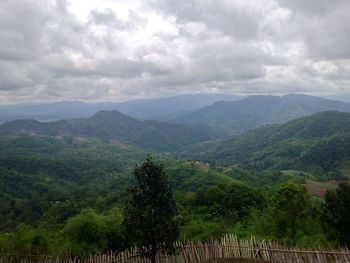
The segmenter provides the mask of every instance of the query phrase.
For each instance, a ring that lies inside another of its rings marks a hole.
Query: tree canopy
[[[325,196],[325,202],[324,221],[329,229],[334,238],[338,239],[342,245],[350,245],[350,183],[341,183],[337,189],[328,191]]]
[[[143,164],[135,166],[134,173],[136,181],[136,185],[130,189],[131,197],[126,206],[125,213],[125,218],[124,225],[131,242],[138,246],[143,254],[151,258],[152,262],[155,262],[155,257],[158,250],[164,249],[170,252],[174,249],[173,244],[177,239],[179,231],[175,218],[177,211],[174,196],[162,164],[154,162],[151,156],[148,156]]]

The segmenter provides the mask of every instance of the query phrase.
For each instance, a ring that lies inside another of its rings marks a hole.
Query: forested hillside
[[[132,182],[131,171],[134,165],[145,157],[146,151],[136,147],[125,147],[107,144],[95,139],[87,139],[67,137],[63,138],[55,138],[43,136],[1,136],[0,141],[0,197],[2,201],[0,205],[0,227],[1,231],[13,229],[20,223],[36,224],[42,220],[47,220],[52,224],[64,223],[69,217],[84,208],[91,207],[98,209],[106,209],[123,202],[124,191]],[[182,161],[170,160],[165,159],[172,186],[177,190],[186,191],[194,190],[204,186],[220,184],[241,183],[232,177],[210,169],[205,165],[196,165]]]
[[[0,263],[320,263],[350,263],[350,0],[185,0],[181,1],[167,0],[0,0]]]
[[[101,111],[90,118],[42,122],[31,120],[18,120],[0,125],[0,232],[0,251],[22,253],[74,254],[110,250],[122,250],[129,246],[127,235],[123,231],[123,212],[130,193],[127,189],[135,183],[132,173],[135,164],[140,163],[149,152],[156,158],[162,160],[170,185],[175,190],[178,213],[177,218],[180,229],[179,239],[207,240],[228,233],[233,233],[245,237],[253,235],[293,242],[303,245],[311,243],[315,245],[330,243],[336,244],[342,240],[333,227],[323,228],[330,225],[329,212],[321,201],[327,195],[329,188],[333,189],[349,177],[350,150],[350,113],[332,111],[317,113],[311,116],[295,119],[283,124],[267,125],[224,140],[216,139],[223,134],[204,124],[190,126],[186,124],[172,124],[156,121],[141,121],[116,111]],[[298,205],[303,212],[297,215],[296,221],[291,221],[291,209],[288,202],[290,192],[302,201]]]
[[[167,120],[172,122],[189,124],[200,123],[204,123],[221,130],[227,133],[236,135],[257,127],[268,124],[273,124],[284,123],[298,117],[310,115],[317,112],[328,111],[333,111],[350,112],[350,104],[344,102],[328,100],[322,98],[303,95],[292,95],[294,94],[281,97],[275,96],[252,96],[242,100],[230,102],[231,101],[221,101],[184,116]]]
[[[19,120],[5,123],[0,126],[0,134],[5,135],[19,135],[23,134],[32,135],[61,136],[89,137],[98,138],[109,142],[113,144],[137,145],[144,148],[162,150],[166,151],[173,150],[181,146],[212,139],[214,133],[210,128],[206,129],[199,127],[180,124],[173,124],[163,123],[156,121],[141,121],[116,111],[100,111],[90,118],[82,119],[63,120],[52,122],[41,122],[34,120]]]
[[[330,222],[331,214],[320,200],[328,192],[326,188],[321,196],[315,193],[315,180],[345,179],[349,148],[350,113],[325,112],[291,121],[285,124],[263,127],[223,141],[215,141],[192,145],[178,152],[190,159],[179,158],[175,152],[166,155],[161,151],[152,151],[155,158],[162,160],[172,188],[175,192],[178,212],[177,218],[180,229],[179,240],[205,240],[219,237],[227,233],[234,233],[244,237],[254,235],[296,243],[302,246],[342,242],[342,237]],[[135,183],[132,174],[134,165],[144,159],[149,149],[109,140],[110,136],[128,136],[125,131],[134,125],[141,128],[149,124],[160,129],[167,129],[157,122],[141,122],[115,112],[102,112],[90,119],[49,123],[41,123],[33,121],[14,122],[3,125],[3,134],[0,138],[0,231],[0,252],[62,254],[69,252],[73,254],[112,250],[123,250],[129,246],[127,235],[123,231],[123,212],[130,193],[126,190]],[[290,194],[293,200],[300,200],[295,221],[291,220],[294,209],[289,206]],[[168,132],[181,136],[181,130],[172,129]],[[67,131],[74,131],[74,137]],[[339,183],[330,186],[335,188]]]
[[[256,170],[276,169],[281,170],[302,170],[314,174],[317,178],[340,179],[347,175],[342,172],[350,160],[349,140],[350,136],[350,114],[338,112],[324,112],[317,113],[309,117],[300,118],[281,125],[268,125],[231,138],[223,141],[199,144],[185,148],[181,151],[181,155],[208,162],[215,162],[219,165],[233,165],[238,164],[251,169]]]

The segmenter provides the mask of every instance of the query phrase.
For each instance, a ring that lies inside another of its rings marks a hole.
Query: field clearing
[[[348,163],[347,166],[348,167],[341,169],[342,174],[348,178],[350,179],[350,166]]]
[[[338,181],[334,181],[320,182],[308,179],[306,181],[306,185],[307,189],[311,192],[311,194],[318,197],[323,198],[328,189],[332,189],[338,187],[338,185],[342,182]]]
[[[284,175],[293,176],[298,176],[310,178],[314,178],[314,177],[311,173],[303,172],[305,171],[295,170],[281,170],[281,171]]]

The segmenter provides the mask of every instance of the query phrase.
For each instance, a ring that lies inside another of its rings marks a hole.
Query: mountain
[[[126,115],[117,111],[101,111],[89,118],[81,119],[63,120],[52,122],[41,122],[34,120],[18,120],[5,123],[0,126],[0,135],[24,135],[68,136],[79,137],[91,137],[105,140],[115,144],[135,144],[143,148],[161,150],[167,151],[175,149],[182,146],[212,139],[212,136],[206,130],[210,131],[210,129],[203,129],[200,127],[194,127],[182,124],[171,124],[154,121],[141,121]]]
[[[319,178],[344,179],[344,176],[348,176],[347,164],[350,163],[350,114],[341,112],[321,112],[313,115],[296,119],[284,124],[274,125],[269,125],[252,130],[238,136],[234,136],[229,139],[221,141],[200,144],[186,148],[181,151],[181,155],[204,161],[221,163],[225,165],[242,165],[257,170],[275,169],[288,170],[300,170],[310,172]]]
[[[90,117],[99,111],[104,110],[117,110],[123,113],[139,119],[163,119],[168,116],[181,116],[185,113],[188,113],[224,99],[232,101],[244,98],[228,94],[189,94],[178,96],[158,99],[136,100],[118,103],[116,102],[89,103],[73,101],[48,103],[42,104],[24,104],[0,106],[0,123],[20,119],[32,119],[42,121],[53,121],[61,119],[83,118]]]
[[[189,124],[204,123],[210,126],[218,128],[230,134],[236,135],[263,125],[269,124],[284,123],[295,118],[310,115],[317,112],[326,111],[335,111],[350,112],[350,103],[325,99],[311,96],[290,94],[282,97],[274,96],[252,96],[242,100],[236,101],[221,101],[205,107],[201,109],[178,118],[168,119],[168,122]]]
[[[118,104],[116,109],[124,113],[139,119],[145,120],[148,119],[167,120],[170,117],[177,116],[181,116],[204,107],[212,104],[216,102],[224,100],[229,101],[236,101],[244,98],[245,97],[228,94],[189,94],[185,95],[181,95],[172,97],[149,100],[139,100],[126,102]]]

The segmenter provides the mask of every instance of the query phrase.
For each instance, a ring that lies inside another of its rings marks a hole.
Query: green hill
[[[184,123],[188,124],[203,123],[221,130],[229,134],[236,135],[263,125],[284,123],[296,118],[313,114],[317,112],[328,111],[333,111],[350,112],[350,104],[344,102],[329,100],[317,97],[302,95],[287,95],[282,97],[274,96],[252,96],[243,100],[235,101],[221,101],[184,116],[170,120],[176,123]]]
[[[126,147],[104,143],[97,139],[87,139],[67,137],[35,136],[20,135],[22,136],[0,136],[0,231],[10,230],[20,223],[35,224],[41,220],[52,224],[60,224],[65,222],[67,218],[77,213],[83,208],[92,207],[98,210],[107,210],[124,202],[126,194],[126,188],[132,184],[132,170],[136,163],[140,163],[146,156],[146,152],[139,148],[130,146]],[[162,159],[165,163],[171,184],[176,190],[185,191],[194,190],[201,187],[220,184],[240,183],[237,179],[219,172],[210,170],[207,165],[194,165],[179,160],[175,161],[170,157],[155,154],[156,158]]]
[[[5,123],[0,126],[0,135],[24,135],[68,136],[83,137],[90,137],[102,139],[113,143],[128,144],[134,144],[145,148],[166,151],[170,151],[182,146],[212,139],[210,129],[204,129],[198,127],[181,124],[172,124],[153,121],[141,121],[116,111],[100,111],[90,118],[83,119],[63,120],[52,122],[41,122],[33,120],[18,120]]]
[[[338,112],[323,112],[314,114],[314,115],[293,120],[285,124],[275,125],[270,125],[256,129],[223,141],[201,144],[183,149],[180,153],[184,156],[211,162],[221,163],[225,165],[232,165],[237,164],[245,166],[255,170],[277,169],[284,170],[296,170],[311,171],[316,177],[328,177],[333,179],[342,178],[340,171],[350,158],[350,114]]]

